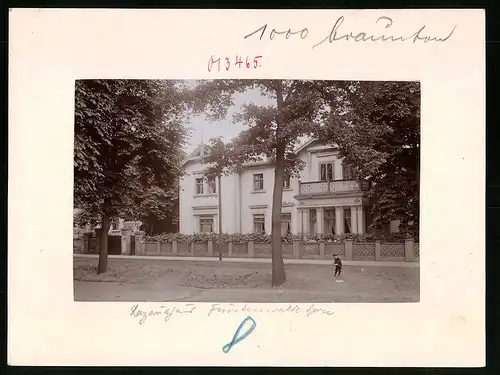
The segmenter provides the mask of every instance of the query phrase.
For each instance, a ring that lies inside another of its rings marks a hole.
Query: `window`
[[[344,164],[343,165],[343,180],[351,180],[356,178],[355,175],[355,170],[352,166]]]
[[[264,188],[264,184],[263,175],[262,173],[260,174],[254,174],[253,179],[254,177],[254,191],[262,191]]]
[[[284,180],[283,187],[285,189],[291,189],[291,179],[290,175],[285,174],[287,175],[284,176]]]
[[[119,225],[119,221],[118,219],[114,219],[112,223],[112,230],[118,230],[119,228],[118,229]]]
[[[200,233],[209,233],[213,232],[213,216],[209,215],[202,215],[204,216],[200,216],[199,220],[200,226]]]
[[[320,180],[323,181],[332,181],[334,177],[333,173],[334,169],[333,163],[323,163],[321,164],[320,165]]]
[[[310,234],[315,235],[317,234],[317,220],[316,209],[309,209],[309,222]]]
[[[287,236],[285,235],[291,234],[291,213],[283,213],[281,216],[281,233],[282,237]]]
[[[196,178],[196,194],[199,195],[203,194],[203,178]]]
[[[348,233],[346,234],[352,233],[351,220],[351,208],[349,207],[344,207],[344,217],[345,225],[344,223],[345,233]]]
[[[216,194],[216,184],[215,180],[211,180],[213,181],[209,181],[207,185],[208,190],[208,194]]]
[[[253,215],[254,229],[254,233],[266,234],[265,233],[265,215],[263,214],[255,214]]]
[[[324,228],[325,234],[335,234],[335,213],[334,209],[325,209],[324,212]]]

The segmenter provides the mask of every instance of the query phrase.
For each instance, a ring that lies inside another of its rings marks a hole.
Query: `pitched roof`
[[[190,161],[201,160],[203,156],[204,149],[206,145],[202,143],[197,146],[191,154],[183,161],[183,165]],[[304,142],[295,149],[296,155],[319,140],[313,138]],[[259,161],[255,161],[244,163],[244,166],[251,166],[266,165],[272,162],[269,158],[265,158]]]
[[[312,144],[317,141],[317,139],[311,138],[311,139],[305,142],[296,149],[295,152],[297,154],[302,151],[307,147],[311,145]]]
[[[185,165],[188,161],[197,160],[202,158],[205,146],[204,144],[199,144],[193,151],[193,152],[186,157],[182,164]]]

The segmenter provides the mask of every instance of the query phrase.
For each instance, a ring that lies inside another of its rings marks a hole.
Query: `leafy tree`
[[[176,225],[178,221],[179,211],[179,193],[178,182],[176,181],[166,190],[154,185],[149,187],[144,193],[138,205],[139,218],[143,223],[144,228],[147,234],[151,235],[163,232],[175,231]]]
[[[110,222],[113,218],[122,217],[134,220],[143,217],[147,212],[156,214],[164,208],[171,192],[182,173],[180,150],[185,141],[186,131],[183,125],[184,101],[184,92],[177,82],[158,80],[80,80],[76,82],[75,101],[75,126],[74,183],[75,205],[84,210],[79,222],[101,223],[102,230],[98,269],[98,273],[107,272],[108,234]]]
[[[219,119],[226,116],[228,107],[232,105],[234,93],[256,90],[273,100],[273,105],[261,106],[254,104],[244,104],[242,111],[234,116],[234,121],[245,124],[245,128],[229,145],[223,146],[220,141],[213,141],[209,158],[214,164],[207,172],[207,175],[219,175],[224,171],[238,170],[244,163],[264,159],[273,162],[275,167],[272,210],[272,285],[281,285],[286,279],[281,246],[281,218],[284,174],[297,175],[303,165],[294,153],[300,138],[317,133],[321,110],[318,94],[309,88],[304,81],[280,80],[217,80],[215,81],[201,81],[193,92],[195,109],[199,111],[205,111],[209,119]]]
[[[345,162],[355,167],[359,177],[367,178],[373,183],[369,196],[373,198],[372,213],[372,228],[383,228],[392,220],[400,220],[399,230],[418,237],[419,229],[419,184],[420,152],[420,86],[418,82],[343,82],[332,85],[325,82],[317,82],[314,86],[331,110],[325,117],[325,126],[321,128],[319,138],[338,145]]]

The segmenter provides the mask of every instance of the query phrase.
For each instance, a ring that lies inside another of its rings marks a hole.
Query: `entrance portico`
[[[352,180],[346,181],[342,180],[340,181],[300,183],[300,194],[294,197],[299,201],[298,206],[298,233],[317,235],[343,234],[347,233],[356,234],[366,234],[366,215],[369,205],[368,199],[364,198],[363,193],[368,187],[361,181]],[[319,184],[333,184],[330,188],[318,187]]]
[[[316,235],[342,234],[348,233],[357,234],[364,234],[366,231],[366,226],[365,212],[367,208],[360,204],[359,205],[343,206],[300,207],[298,209],[299,233]]]

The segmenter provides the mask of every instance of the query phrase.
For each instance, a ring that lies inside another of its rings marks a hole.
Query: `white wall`
[[[253,214],[265,214],[265,228],[267,233],[270,233],[271,227],[271,214],[274,174],[273,167],[265,166],[259,167],[252,167],[244,170],[241,175],[241,220],[242,224],[241,231],[243,233],[253,233]],[[264,190],[260,192],[255,192],[254,189],[253,176],[258,173],[262,173],[264,178]],[[252,206],[267,206],[260,208],[252,208]]]
[[[306,164],[300,175],[302,182],[312,181],[316,181],[320,179],[320,164],[323,163],[334,162],[334,179],[338,180],[342,179],[342,161],[338,157],[338,152],[335,151],[331,152],[320,153],[310,152],[308,151],[319,150],[326,148],[322,146],[316,146],[302,152],[299,156]]]
[[[222,201],[223,233],[253,233],[253,214],[265,214],[265,228],[267,233],[271,233],[272,213],[272,201],[274,181],[274,166],[254,166],[245,168],[242,173],[222,177]],[[201,213],[214,214],[214,230],[218,232],[218,199],[217,194],[212,196],[195,196],[195,177],[202,177],[201,173],[206,166],[198,162],[192,162],[185,165],[186,176],[181,180],[180,203],[180,232],[186,234],[198,233],[199,225],[195,215]],[[297,201],[292,197],[298,193],[298,183],[299,179],[303,182],[319,180],[320,176],[319,164],[323,162],[334,162],[334,178],[342,179],[342,171],[341,160],[337,160],[337,152],[319,153],[311,153],[305,150],[298,156],[307,164],[300,174],[300,178],[291,178],[291,190],[284,190],[282,200],[283,204],[282,213],[291,213],[292,221],[292,231],[296,233],[300,231],[300,225],[297,210]],[[264,190],[260,192],[254,192],[253,175],[261,172],[264,176]],[[321,150],[323,146],[315,146],[308,149]],[[204,206],[207,209],[196,209]],[[208,187],[205,186],[205,194]]]
[[[214,194],[207,194],[208,188],[205,181],[204,191],[204,195],[196,195],[196,178],[203,177],[202,172],[206,166],[198,162],[185,164],[185,176],[181,179],[180,188],[180,232],[186,234],[199,233],[199,225],[198,216],[203,214],[214,215],[214,231],[218,233],[218,193]],[[231,233],[236,231],[238,222],[237,217],[237,209],[238,183],[238,175],[223,176],[221,183],[222,189],[222,231],[225,233]]]

